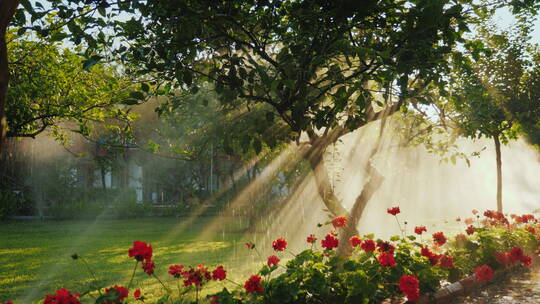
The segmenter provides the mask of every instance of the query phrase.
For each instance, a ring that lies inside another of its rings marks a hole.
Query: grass
[[[98,286],[106,287],[116,284],[127,285],[135,262],[127,256],[127,251],[135,240],[147,241],[153,245],[156,264],[156,274],[168,284],[175,286],[167,274],[167,267],[172,264],[195,265],[200,263],[210,266],[225,264],[225,267],[233,267],[235,262],[240,263],[245,262],[248,254],[242,247],[242,227],[233,223],[223,223],[218,236],[211,239],[199,240],[198,236],[214,218],[201,218],[189,223],[175,218],[155,218],[149,219],[82,221],[46,221],[6,222],[0,223],[0,302],[12,300],[16,303],[31,303],[41,299],[45,294],[53,292],[61,286],[82,294],[90,290],[97,284],[81,260],[73,260],[69,257],[75,252],[86,260],[96,274]],[[157,296],[155,280],[151,278],[138,269],[133,286],[137,286],[150,297]]]

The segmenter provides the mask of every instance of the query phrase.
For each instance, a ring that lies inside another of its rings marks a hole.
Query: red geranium
[[[523,249],[521,247],[513,246],[510,252],[510,258],[512,262],[517,262],[521,260],[524,255]]]
[[[128,289],[122,286],[119,286],[115,285],[115,286],[108,288],[105,289],[105,294],[108,295],[113,295],[114,293],[115,299],[111,301],[106,301],[103,303],[108,304],[118,304],[128,297],[129,293]]]
[[[331,234],[330,233],[326,235],[325,239],[321,240],[321,246],[326,249],[328,250],[332,250],[333,248],[337,248],[339,244],[339,240]]]
[[[141,293],[140,289],[136,289],[134,293],[133,294],[134,298],[138,300],[143,300],[143,297],[141,297]]]
[[[168,273],[174,277],[176,278],[180,278],[183,274],[184,265],[171,265],[170,267],[169,265],[169,269]]]
[[[488,281],[492,278],[493,274],[494,273],[492,268],[490,266],[486,265],[482,265],[474,269],[475,271],[475,276],[478,281]]]
[[[380,253],[381,252],[393,254],[395,249],[395,248],[390,242],[386,241],[384,242],[377,242],[377,247]]]
[[[445,244],[447,240],[443,233],[444,232],[437,232],[432,235],[433,238],[435,243],[439,246],[441,246]]]
[[[422,247],[421,251],[421,255],[429,259],[430,263],[434,266],[438,263],[440,258],[441,258],[441,255],[435,254],[429,250],[430,249],[426,247]]]
[[[375,249],[375,243],[374,241],[370,239],[367,239],[362,242],[361,247],[364,251],[369,252],[373,252]]]
[[[219,304],[219,297],[217,296],[213,296],[212,295],[210,304]]]
[[[312,234],[311,234],[307,237],[306,241],[309,243],[314,244],[316,242],[317,238]]]
[[[417,301],[419,297],[419,282],[417,278],[413,276],[404,275],[400,278],[399,283],[399,288],[406,296],[407,294],[408,301],[413,302]]]
[[[44,304],[79,304],[81,303],[78,298],[81,295],[77,294],[73,294],[67,289],[63,288],[56,290],[55,294],[50,295],[46,295],[45,299],[44,300]]]
[[[218,280],[221,281],[225,279],[226,277],[226,271],[223,266],[219,266],[214,270],[212,272],[212,279],[216,281]]]
[[[416,226],[414,230],[415,233],[419,235],[420,235],[424,232],[427,232],[427,228],[424,226]]]
[[[352,236],[349,240],[351,247],[355,247],[360,246],[361,242],[362,244],[362,239],[361,241],[360,237],[356,236]]]
[[[267,264],[269,267],[277,265],[280,261],[280,260],[277,256],[273,255],[269,256],[267,260]]]
[[[207,269],[207,268],[200,264],[196,268],[190,267],[189,271],[184,271],[183,274],[184,278],[185,278],[183,282],[184,286],[188,286],[192,285],[199,286],[203,285],[207,280],[208,282],[211,278],[212,280],[212,275],[210,273]]]
[[[249,293],[261,293],[264,289],[261,282],[261,277],[257,275],[253,275],[245,282],[244,286],[245,290]]]
[[[149,274],[147,275],[152,275],[154,272],[155,264],[154,262],[150,260],[147,260],[143,263],[142,267],[145,273]]]
[[[534,232],[536,232],[534,227],[530,226],[526,226],[528,227],[525,227],[525,231],[526,230],[531,233],[534,234],[536,233]]]
[[[452,268],[454,267],[453,258],[452,256],[448,255],[444,255],[440,256],[440,262],[439,264],[441,267]]]
[[[474,234],[475,230],[475,227],[471,225],[469,225],[466,230],[466,232],[469,236],[470,235]]]
[[[521,257],[520,261],[522,262],[522,266],[528,267],[532,265],[532,258],[529,256],[525,255]]]
[[[278,251],[282,251],[286,249],[287,243],[287,241],[286,240],[282,238],[279,238],[272,242],[272,246],[274,250]]]
[[[133,246],[133,247],[128,250],[128,255],[129,257],[133,257],[138,261],[140,262],[144,260],[151,260],[152,256],[152,247],[146,243],[141,241],[134,241]]]
[[[495,255],[495,257],[498,263],[505,265],[510,263],[513,261],[509,252],[496,252]]]
[[[336,228],[340,228],[345,226],[347,222],[347,217],[343,216],[339,216],[332,219],[332,225]]]
[[[400,213],[400,208],[398,207],[387,208],[387,213],[388,213],[395,216]]]
[[[379,255],[377,259],[378,259],[380,265],[384,267],[394,267],[396,264],[395,260],[392,254],[388,253],[383,253]]]

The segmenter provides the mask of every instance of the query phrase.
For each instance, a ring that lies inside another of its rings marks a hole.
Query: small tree
[[[496,158],[497,186],[497,210],[502,212],[503,208],[502,193],[502,172],[501,143],[506,144],[509,140],[518,138],[520,129],[518,125],[520,121],[525,125],[533,119],[531,112],[538,113],[538,103],[530,100],[531,82],[530,71],[531,67],[530,52],[532,50],[528,35],[530,31],[529,25],[523,23],[514,31],[504,31],[497,33],[496,29],[492,26],[480,28],[478,41],[486,45],[489,50],[486,56],[478,57],[470,56],[456,59],[457,67],[452,74],[452,82],[449,96],[455,111],[453,119],[457,125],[462,135],[472,138],[479,138],[483,137],[492,138],[494,142]]]

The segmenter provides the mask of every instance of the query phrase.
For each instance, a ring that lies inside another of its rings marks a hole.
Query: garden
[[[540,300],[538,283],[540,247],[540,38],[540,0],[321,0],[201,1],[179,0],[4,0],[0,2],[0,304],[121,304],[126,303],[189,304],[293,303],[297,304],[386,303],[533,303]]]

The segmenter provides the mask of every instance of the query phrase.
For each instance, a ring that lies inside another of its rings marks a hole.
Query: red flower
[[[466,232],[469,236],[470,235],[474,234],[475,230],[475,227],[471,225],[469,225],[466,230]]]
[[[400,278],[399,283],[399,288],[403,293],[407,295],[408,301],[413,302],[417,301],[419,297],[419,282],[417,278],[413,276],[404,275]]]
[[[510,258],[512,262],[516,262],[521,261],[521,260],[524,255],[523,249],[521,247],[513,246],[510,252]]]
[[[307,241],[309,243],[314,244],[316,242],[317,238],[312,234],[310,234],[307,238],[306,242]]]
[[[525,255],[521,257],[520,261],[522,262],[522,266],[528,267],[532,265],[532,258],[529,256]]]
[[[352,236],[349,240],[351,247],[355,247],[360,246],[360,245],[362,242],[360,238],[361,237],[356,236]]]
[[[11,301],[8,301],[4,302],[4,304],[13,304],[13,302]]]
[[[144,242],[138,241],[134,241],[133,246],[133,247],[128,250],[128,255],[129,257],[133,257],[138,261],[140,262],[144,260],[151,260],[152,256],[152,247],[146,243]]]
[[[337,248],[339,244],[339,240],[331,234],[330,233],[326,235],[325,239],[321,240],[321,246],[326,249],[328,250],[332,250],[333,248]]]
[[[439,246],[441,246],[445,244],[447,240],[443,233],[444,232],[437,232],[432,235],[433,238],[435,243]]]
[[[383,253],[378,256],[378,258],[379,264],[384,267],[394,267],[396,264],[395,260],[392,254],[388,253]]]
[[[452,256],[448,255],[444,255],[440,256],[440,267],[452,268],[454,267],[453,258]]]
[[[171,265],[170,267],[169,265],[169,269],[168,273],[174,277],[176,278],[180,278],[183,274],[183,270],[184,266],[182,265]]]
[[[226,277],[226,271],[223,266],[219,266],[214,270],[212,272],[212,279],[216,281],[219,280],[221,281],[225,279]]]
[[[219,304],[219,297],[217,296],[213,296],[212,295],[210,304]]]
[[[536,233],[534,232],[536,232],[534,227],[530,226],[526,226],[528,227],[525,227],[525,231],[526,230],[531,233],[534,234]]]
[[[426,247],[422,247],[421,251],[421,255],[429,259],[431,265],[435,266],[439,261],[441,257],[441,255],[434,254],[434,253],[429,250],[430,249]]]
[[[488,281],[492,278],[493,274],[494,273],[492,268],[490,266],[486,265],[482,265],[474,269],[475,271],[475,276],[478,281]]]
[[[427,228],[424,226],[416,226],[414,230],[415,233],[419,235],[420,235],[424,232],[427,232]]]
[[[147,275],[152,275],[154,272],[155,264],[154,262],[150,260],[147,260],[143,263],[142,267],[145,273],[149,274]]]
[[[272,242],[272,247],[273,247],[275,251],[281,251],[285,250],[287,245],[287,241],[286,240],[282,238],[279,238]]]
[[[387,213],[395,216],[400,213],[400,208],[398,207],[387,208]]]
[[[257,275],[253,275],[245,282],[244,287],[247,293],[261,293],[264,289],[261,283],[261,277]]]
[[[361,247],[364,251],[369,252],[373,252],[375,249],[375,243],[374,241],[370,239],[367,239],[362,242]]]
[[[141,297],[141,293],[140,289],[136,289],[133,295],[135,299],[140,299]]]
[[[510,253],[508,252],[496,252],[495,255],[495,257],[498,263],[505,265],[510,263],[512,262],[512,258]]]
[[[44,300],[44,304],[79,304],[81,303],[78,298],[81,295],[77,294],[73,294],[67,289],[63,288],[56,290],[55,294],[50,295],[46,295],[45,299]]]
[[[255,244],[251,242],[246,242],[245,245],[248,249],[253,249],[255,248]]]
[[[203,267],[203,265],[199,264],[196,269],[192,267],[190,267],[189,271],[184,271],[183,273],[183,277],[185,278],[183,282],[184,286],[188,286],[192,285],[199,286],[203,285],[206,281],[208,281],[213,278],[212,277],[211,273],[208,271],[206,267]]]
[[[339,216],[332,219],[332,225],[336,228],[340,228],[345,226],[347,222],[347,217],[343,216]]]
[[[379,251],[379,252],[383,252],[393,254],[395,249],[395,248],[392,244],[387,241],[383,242],[377,242],[377,247]]]
[[[119,286],[115,285],[115,286],[108,288],[105,289],[105,294],[108,295],[113,295],[117,298],[111,301],[106,301],[103,303],[108,304],[117,304],[122,302],[122,300],[127,298],[129,294],[129,293],[128,289],[122,286]]]
[[[268,257],[267,261],[267,265],[270,267],[277,265],[280,261],[280,260],[277,256],[273,255],[272,255]]]

